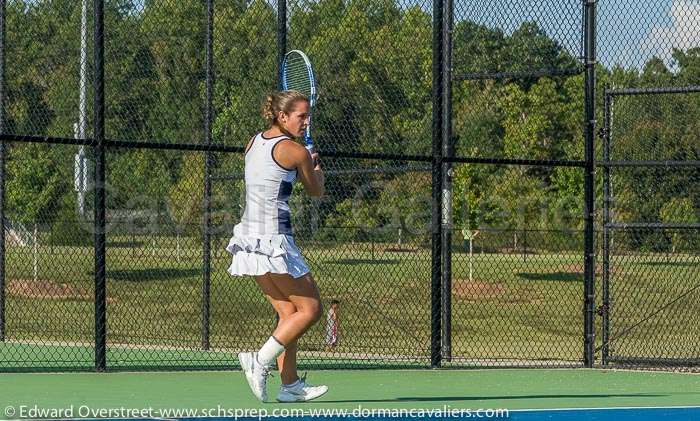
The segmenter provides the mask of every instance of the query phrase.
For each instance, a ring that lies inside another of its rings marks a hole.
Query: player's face
[[[309,103],[306,101],[297,101],[294,106],[291,112],[287,113],[282,113],[278,120],[281,124],[283,130],[294,137],[302,137],[309,123]]]

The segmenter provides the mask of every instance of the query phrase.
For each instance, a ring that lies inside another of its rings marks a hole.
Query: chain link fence
[[[698,126],[697,77],[700,6],[685,0],[651,3],[563,1],[399,1],[233,2],[96,0],[11,0],[5,3],[2,43],[0,210],[6,233],[0,248],[0,370],[192,369],[237,367],[236,352],[258,348],[277,320],[254,281],[229,277],[230,254],[224,250],[244,207],[243,146],[264,124],[259,112],[264,94],[278,88],[278,63],[286,50],[301,49],[312,58],[320,95],[314,115],[314,135],[323,158],[327,195],[311,199],[296,185],[291,200],[295,238],[311,267],[325,307],[338,300],[339,343],[328,343],[325,317],[300,340],[300,366],[315,367],[651,366],[697,368],[698,214]],[[647,92],[616,96],[615,90],[684,87],[683,93]],[[594,140],[594,119],[602,130]]]
[[[700,87],[643,87],[605,91],[605,124],[603,132],[603,267],[602,280],[603,304],[601,308],[603,337],[599,346],[603,364],[629,366],[697,366],[698,333],[697,328],[699,278],[700,222],[697,205],[700,201],[700,162],[698,158],[697,118]]]

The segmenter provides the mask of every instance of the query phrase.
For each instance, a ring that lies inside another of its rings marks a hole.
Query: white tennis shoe
[[[258,362],[257,356],[257,352],[246,352],[238,354],[238,358],[248,383],[253,393],[259,400],[263,402],[267,400],[267,392],[266,390],[267,378],[270,374],[270,370],[262,364]]]
[[[306,377],[305,375],[295,386],[291,387],[281,386],[280,390],[277,396],[277,400],[280,402],[303,402],[315,399],[323,395],[328,391],[328,387],[325,385],[314,386],[305,383]]]

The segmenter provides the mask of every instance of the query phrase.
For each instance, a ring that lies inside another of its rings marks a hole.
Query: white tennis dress
[[[245,178],[246,204],[242,220],[234,227],[233,236],[225,249],[234,256],[228,271],[233,276],[262,275],[267,273],[288,274],[295,278],[301,277],[310,270],[294,241],[291,223],[291,215],[288,202],[297,173],[296,169],[288,169],[281,166],[273,157],[274,146],[289,137],[283,136],[267,138],[261,132],[255,136],[245,158]]]

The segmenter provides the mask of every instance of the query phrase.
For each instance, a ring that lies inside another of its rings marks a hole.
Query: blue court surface
[[[700,407],[671,407],[667,408],[589,408],[567,409],[525,410],[512,410],[505,413],[496,413],[492,411],[466,412],[436,416],[437,410],[431,415],[427,412],[415,412],[411,414],[402,414],[397,412],[395,417],[388,413],[382,416],[364,416],[360,413],[354,414],[350,411],[347,415],[323,416],[281,416],[257,417],[187,418],[174,419],[180,421],[229,421],[233,420],[248,421],[255,421],[263,419],[274,420],[291,419],[307,421],[327,421],[357,419],[363,419],[379,421],[402,419],[452,420],[461,419],[505,419],[517,421],[551,420],[560,421],[600,421],[604,420],[625,421],[654,420],[679,421],[700,420]],[[151,418],[149,419],[135,419],[139,421],[161,421],[165,418]],[[104,419],[95,419],[87,421],[104,421]],[[117,421],[135,420],[125,418]]]
[[[290,419],[308,421],[332,421],[337,420],[360,419],[379,421],[403,419],[451,420],[464,419],[503,419],[519,421],[549,420],[560,421],[601,421],[605,420],[624,421],[654,420],[677,421],[700,420],[700,407],[670,407],[666,408],[593,408],[526,410],[510,410],[505,412],[492,410],[474,410],[467,412],[449,408],[441,413],[439,408],[432,410],[410,412],[397,410],[393,413],[389,411],[383,414],[372,415],[368,409],[365,414],[361,410],[349,411],[343,415],[313,415],[299,416],[291,413],[277,416],[264,416],[261,412],[258,416],[195,418],[150,418],[136,419],[132,418],[112,419],[116,421],[161,421],[165,420],[188,421],[242,421],[277,420]],[[106,421],[103,418],[83,421]]]
[[[519,421],[545,420],[578,421],[589,421],[608,420],[623,421],[656,420],[681,421],[692,420],[700,420],[700,407],[670,407],[668,408],[605,408],[587,409],[519,410],[510,411],[508,419]]]

